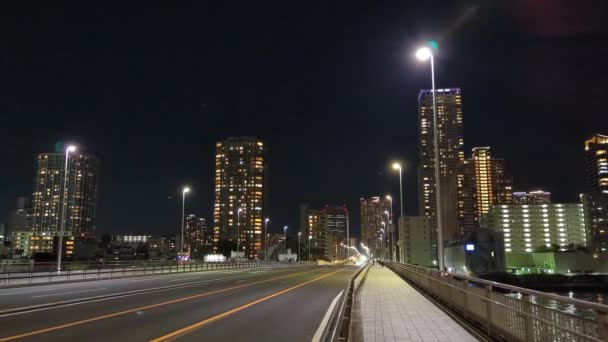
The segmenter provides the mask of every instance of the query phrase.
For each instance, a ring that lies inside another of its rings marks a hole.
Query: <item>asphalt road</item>
[[[311,341],[333,299],[347,286],[347,282],[357,268],[353,266],[310,266],[275,270],[250,269],[178,274],[171,275],[65,284],[0,290],[0,341],[169,341]],[[10,313],[14,310],[27,310],[24,312]],[[39,307],[50,303],[53,307]],[[109,295],[118,297],[101,298]]]

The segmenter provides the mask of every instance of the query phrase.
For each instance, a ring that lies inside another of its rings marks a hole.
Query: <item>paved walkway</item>
[[[362,287],[359,291],[360,299],[360,306],[363,329],[363,337],[365,342],[399,341],[451,341],[465,342],[477,340],[451,318],[402,279],[385,267],[373,266],[369,271]]]

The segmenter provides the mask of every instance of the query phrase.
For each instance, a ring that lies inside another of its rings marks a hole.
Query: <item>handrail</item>
[[[387,262],[387,266],[410,281],[424,292],[444,303],[452,310],[462,315],[469,322],[482,327],[488,335],[494,338],[519,341],[543,341],[551,336],[560,340],[602,341],[608,339],[608,305],[599,304],[495,282],[472,277],[442,273],[437,270],[413,265],[391,262]],[[515,298],[507,296],[495,289],[507,290],[573,305],[579,308],[593,310],[599,315],[594,319],[588,318],[546,307],[530,301],[529,297]],[[469,287],[470,283],[475,283],[483,286]]]
[[[491,286],[495,288],[499,288],[528,295],[532,295],[543,298],[551,299],[585,308],[608,313],[608,305],[567,297],[555,294],[511,285],[463,275],[456,275],[448,273],[444,273],[440,276],[450,276],[454,278],[464,279],[472,282]],[[406,266],[413,268],[421,269],[425,271],[439,274],[441,273],[437,270],[409,264]],[[392,264],[398,264],[397,262]]]

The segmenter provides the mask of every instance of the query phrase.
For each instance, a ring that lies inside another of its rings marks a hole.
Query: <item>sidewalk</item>
[[[369,271],[362,287],[359,291],[360,299],[360,307],[363,329],[364,342],[401,341],[456,341],[460,342],[477,341],[474,337],[446,314],[413,288],[401,278],[385,267],[373,266]]]

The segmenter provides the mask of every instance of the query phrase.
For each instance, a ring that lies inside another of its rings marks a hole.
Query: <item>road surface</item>
[[[0,341],[204,341],[311,341],[332,301],[345,287],[357,268],[353,266],[310,266],[275,270],[248,269],[152,276],[147,277],[7,289],[0,290]]]

